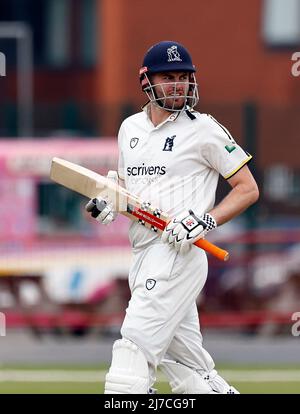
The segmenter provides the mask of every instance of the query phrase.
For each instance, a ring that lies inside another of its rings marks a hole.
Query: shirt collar
[[[156,129],[157,128],[158,128],[165,124],[167,122],[174,122],[179,116],[182,112],[172,112],[169,116],[169,117],[164,120],[161,124],[157,125]],[[142,106],[142,110],[144,111],[147,116],[148,119],[151,123],[151,120],[149,116],[150,106],[150,101],[147,102],[147,103]]]

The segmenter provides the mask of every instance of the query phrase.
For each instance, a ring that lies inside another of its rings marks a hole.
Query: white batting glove
[[[118,213],[114,210],[112,202],[108,200],[101,197],[96,198],[92,199],[86,204],[85,208],[87,212],[91,213],[91,216],[97,220],[97,221],[103,223],[101,224],[107,225],[111,224],[116,218]],[[117,171],[110,170],[106,177],[117,184],[119,179]]]
[[[190,249],[193,243],[202,238],[204,238],[207,233],[217,227],[217,224],[215,220],[209,213],[205,213],[203,216],[199,217],[191,210],[189,210],[176,217],[169,222],[162,234],[162,241],[174,247],[176,251],[182,254],[186,254]]]

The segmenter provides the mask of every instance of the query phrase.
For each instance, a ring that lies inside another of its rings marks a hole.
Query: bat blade
[[[125,189],[114,182],[95,172],[79,165],[63,159],[55,157],[52,161],[50,172],[50,178],[55,182],[88,198],[92,199],[100,196],[101,197],[109,199],[115,210],[132,218],[131,214],[128,210],[128,205],[140,206],[141,202],[138,197],[131,194]]]
[[[93,198],[98,196],[102,192],[106,189],[106,178],[86,168],[63,159],[55,157],[52,161],[50,173],[50,177],[53,181],[81,194],[89,198]]]

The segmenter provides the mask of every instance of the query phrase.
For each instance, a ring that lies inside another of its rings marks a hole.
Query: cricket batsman
[[[203,346],[196,301],[206,281],[208,269],[206,253],[192,244],[199,239],[240,214],[258,199],[258,187],[247,165],[252,157],[239,146],[227,129],[209,114],[201,113],[193,110],[199,99],[194,66],[189,53],[184,46],[174,41],[163,41],[154,45],[146,52],[140,72],[140,85],[148,100],[140,112],[129,117],[123,121],[118,134],[119,156],[118,171],[109,172],[109,178],[118,182],[131,192],[159,207],[173,218],[166,227],[161,238],[138,222],[132,222],[129,233],[133,254],[133,260],[129,275],[131,297],[121,329],[121,338],[113,344],[111,367],[106,377],[105,394],[149,394],[156,379],[156,370],[159,365],[168,378],[173,394],[236,394],[237,390],[217,373],[213,359]],[[117,218],[111,200],[94,199],[87,204],[86,209],[99,221],[107,225]],[[230,185],[229,193],[219,204],[215,205],[215,194],[220,174]]]

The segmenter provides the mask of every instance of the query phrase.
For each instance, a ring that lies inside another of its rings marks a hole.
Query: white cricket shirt
[[[235,141],[226,128],[208,114],[202,114],[196,111],[173,113],[163,122],[155,127],[149,118],[145,109],[141,112],[129,117],[123,121],[118,134],[119,156],[119,176],[125,180],[126,187],[129,191],[174,217],[186,210],[192,209],[197,215],[201,215],[211,210],[215,201],[215,194],[220,173],[226,180],[232,176],[253,157],[245,152]],[[150,231],[136,222],[132,222],[130,229],[129,238],[134,248],[142,247],[158,238],[157,234]]]

